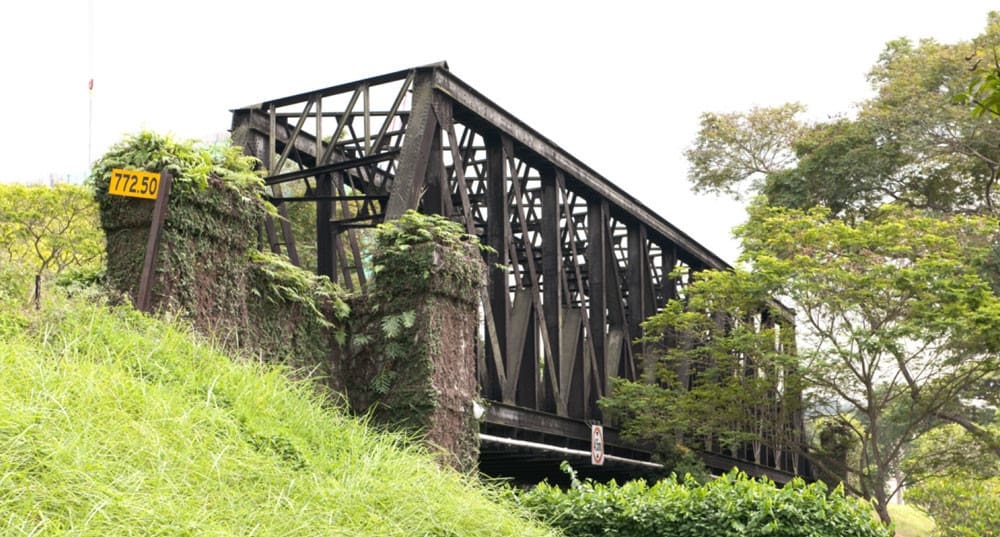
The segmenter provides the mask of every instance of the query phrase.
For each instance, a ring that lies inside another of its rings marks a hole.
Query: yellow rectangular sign
[[[113,169],[111,175],[109,186],[109,194],[122,196],[152,199],[156,199],[159,190],[160,182],[160,174],[155,172],[119,169]]]

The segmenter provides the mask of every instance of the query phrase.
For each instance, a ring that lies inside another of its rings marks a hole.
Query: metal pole
[[[149,312],[153,279],[155,272],[157,258],[161,240],[162,232],[166,216],[172,180],[172,174],[168,171],[162,171],[161,176],[161,183],[152,214],[152,218],[140,283],[136,298],[136,306],[140,311]]]

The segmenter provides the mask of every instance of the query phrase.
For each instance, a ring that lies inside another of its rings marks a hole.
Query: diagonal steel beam
[[[416,209],[426,182],[426,173],[429,162],[432,145],[435,137],[440,138],[439,127],[433,111],[433,91],[428,73],[418,71],[414,80],[414,93],[410,120],[407,124],[395,178],[392,185],[386,213],[386,219],[398,219],[407,209]]]

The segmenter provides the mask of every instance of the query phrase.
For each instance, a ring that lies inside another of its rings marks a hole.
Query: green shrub
[[[1000,477],[981,479],[971,477],[952,476],[945,478],[934,478],[928,479],[907,490],[906,495],[907,500],[924,509],[935,520],[936,528],[934,535],[944,537],[992,537],[1000,535]]]
[[[573,481],[572,487],[566,491],[544,483],[519,496],[521,503],[533,511],[543,520],[563,530],[567,536],[664,537],[889,537],[889,530],[880,524],[873,511],[863,504],[844,495],[841,489],[829,490],[822,483],[806,484],[798,478],[780,489],[770,482],[759,482],[735,471],[703,485],[689,479],[682,483],[669,479],[650,485],[643,481],[631,481],[620,485]]]

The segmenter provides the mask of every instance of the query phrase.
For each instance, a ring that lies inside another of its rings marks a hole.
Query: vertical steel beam
[[[607,368],[608,340],[608,295],[606,287],[609,283],[607,258],[610,254],[608,236],[609,214],[607,201],[603,198],[587,199],[588,217],[588,237],[586,251],[588,294],[590,305],[591,334],[596,352],[596,369],[595,373],[604,389],[604,393],[608,393],[609,379],[610,374]]]
[[[661,280],[661,299],[662,303],[657,305],[659,307],[664,307],[668,301],[678,298],[677,287],[678,283],[677,279],[670,274],[676,269],[677,263],[677,258],[676,247],[672,244],[661,244],[661,267],[662,273]],[[672,330],[668,329],[664,335],[663,344],[665,348],[673,348],[679,344],[676,335]],[[678,364],[677,372],[679,380],[683,383],[686,383],[687,368]]]
[[[639,337],[641,333],[641,323],[648,315],[645,308],[646,304],[644,298],[647,291],[645,273],[647,254],[646,249],[645,230],[643,224],[632,224],[627,227],[628,258],[627,265],[627,310],[629,333],[634,337]],[[645,345],[637,342],[634,347],[634,351],[639,355],[645,349]]]
[[[276,153],[277,121],[276,114],[277,112],[275,104],[271,104],[268,108],[268,145],[265,162],[268,170],[268,175],[273,175],[277,173],[276,168]]]
[[[675,245],[669,244],[661,245],[662,253],[662,270],[663,274],[661,280],[663,288],[662,291],[664,305],[669,301],[678,297],[677,289],[678,283],[678,279],[670,274],[677,268],[678,259]]]
[[[628,226],[628,245],[629,249],[627,274],[628,282],[628,318],[629,333],[632,338],[638,338],[643,335],[641,325],[645,320],[655,312],[655,293],[652,280],[652,263],[646,226],[640,223]],[[633,345],[633,355],[642,359],[639,373],[649,382],[655,381],[655,365],[659,346],[644,341]]]
[[[582,272],[580,266],[580,253],[577,247],[578,234],[572,208],[569,201],[569,192],[566,187],[564,173],[557,169],[555,175],[556,188],[562,197],[562,210],[567,223],[567,251],[570,255],[573,277],[579,288],[580,302],[578,310],[579,316],[579,326],[583,340],[581,360],[583,365],[580,373],[582,385],[582,414],[585,419],[592,419],[601,415],[597,402],[605,394],[603,380],[597,373],[597,358],[604,355],[604,348],[599,355],[596,350],[590,318],[588,311],[589,306]],[[568,298],[570,291],[567,282],[564,291]]]
[[[490,399],[512,402],[514,394],[506,392],[500,381],[506,377],[506,371],[504,365],[508,347],[509,327],[511,316],[511,307],[508,286],[508,267],[511,262],[508,245],[510,241],[509,223],[510,219],[506,179],[504,172],[504,159],[502,143],[499,138],[489,137],[485,139],[487,160],[486,169],[486,203],[488,216],[486,224],[486,244],[495,251],[496,258],[493,263],[488,263],[488,283],[489,303],[496,329],[497,341],[487,346],[487,358],[486,363],[488,378],[499,380],[496,386],[488,385],[482,388],[491,392],[482,394]],[[494,349],[498,348],[504,356],[495,356]]]
[[[521,179],[518,175],[519,167],[526,165],[523,161],[518,165],[516,161],[514,147],[510,138],[502,137],[502,146],[511,178],[512,190],[522,244],[525,254],[525,263],[534,314],[537,322],[536,327],[531,333],[533,338],[540,334],[543,355],[545,359],[545,395],[543,409],[551,411],[553,402],[555,412],[562,416],[568,415],[565,400],[561,395],[558,372],[559,368],[559,357],[553,353],[553,347],[547,331],[538,273],[535,263],[533,246],[527,220],[528,214],[524,204],[524,192],[521,186]],[[511,242],[512,255],[516,255],[516,246]],[[533,355],[527,358],[535,359]]]
[[[545,323],[552,354],[557,361],[553,369],[559,377],[556,381],[560,388],[560,395],[570,380],[562,376],[566,369],[562,362],[565,357],[561,354],[562,334],[564,328],[562,287],[561,282],[563,269],[560,230],[560,207],[555,177],[552,169],[542,169],[541,174],[541,198],[542,280],[542,297]],[[529,249],[528,255],[534,255]],[[526,243],[526,248],[531,246]]]
[[[372,143],[371,130],[371,122],[370,89],[369,85],[367,83],[363,85],[363,93],[364,135],[364,153],[366,156],[371,154],[372,150],[371,141]]]
[[[337,254],[333,227],[331,222],[333,218],[333,203],[330,199],[334,192],[333,177],[329,174],[324,174],[317,177],[317,184],[316,195],[321,198],[316,202],[316,229],[317,251],[317,273],[329,277],[331,281],[337,282]]]
[[[357,278],[360,286],[363,291],[367,290],[367,278],[365,274],[363,258],[361,247],[354,230],[348,228],[346,232],[354,263],[354,274]],[[361,212],[353,207],[345,198],[340,201],[340,207],[341,213],[345,219],[353,217]],[[338,194],[342,197],[346,196],[345,182],[342,177],[337,181],[336,188]],[[338,248],[343,248],[342,240],[338,238]]]
[[[561,345],[561,363],[564,367],[560,378],[564,380],[561,392],[568,410],[569,416],[579,419],[589,419],[593,417],[590,405],[591,396],[592,370],[591,364],[592,356],[588,349],[583,320],[585,316],[582,309],[564,305],[562,340]]]
[[[537,358],[539,354],[538,333],[538,326],[535,318],[530,311],[531,301],[530,294],[532,290],[524,290],[520,292],[526,297],[526,303],[528,307],[524,313],[524,326],[523,333],[512,333],[511,337],[515,340],[522,340],[518,346],[508,346],[509,352],[517,354],[507,362],[516,365],[515,370],[508,369],[508,375],[517,375],[516,379],[512,379],[515,403],[519,406],[532,409],[540,409],[545,396],[544,387],[539,378],[539,364]],[[512,332],[516,330],[517,319],[509,328]],[[515,312],[518,305],[515,299]]]

